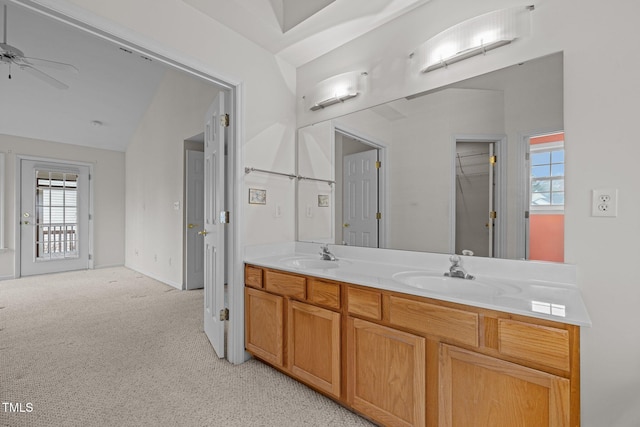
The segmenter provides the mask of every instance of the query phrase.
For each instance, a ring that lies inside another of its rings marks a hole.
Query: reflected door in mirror
[[[377,150],[374,149],[344,156],[343,183],[343,193],[344,197],[343,208],[343,239],[345,244],[353,246],[370,247],[378,247],[378,185]]]

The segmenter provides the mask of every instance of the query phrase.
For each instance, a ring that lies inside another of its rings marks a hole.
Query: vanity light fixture
[[[313,92],[310,97],[305,96],[305,100],[309,100],[310,104],[308,106],[311,111],[319,110],[331,105],[336,104],[355,97],[364,91],[363,79],[367,76],[367,72],[356,72],[345,73],[331,77],[320,82],[315,87]]]
[[[423,43],[411,56],[418,54],[419,68],[422,73],[429,72],[486,52],[511,43],[518,38],[523,36],[529,29],[528,12],[534,10],[534,5],[515,7],[493,11],[462,22],[440,33]]]

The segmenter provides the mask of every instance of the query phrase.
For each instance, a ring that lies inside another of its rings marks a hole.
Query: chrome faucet
[[[319,254],[321,255],[321,259],[324,260],[332,261],[336,261],[337,259],[330,251],[328,245],[325,245],[321,246],[321,251]]]
[[[476,277],[467,273],[465,269],[461,265],[461,258],[457,255],[452,255],[449,259],[452,264],[449,269],[449,271],[444,273],[444,275],[450,277],[455,278],[459,278],[472,280]]]

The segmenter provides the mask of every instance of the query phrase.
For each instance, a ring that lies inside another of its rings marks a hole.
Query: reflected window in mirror
[[[565,157],[564,146],[564,133],[555,133],[548,135],[543,135],[530,138],[530,163],[529,232],[528,259],[536,260],[564,262],[564,228],[565,172],[564,161]]]

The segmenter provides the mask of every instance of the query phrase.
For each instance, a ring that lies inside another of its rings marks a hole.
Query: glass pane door
[[[78,228],[78,174],[41,170],[36,170],[36,219],[35,252],[37,261],[45,261],[54,259],[75,258],[79,257]]]

